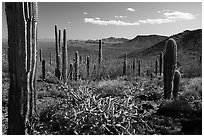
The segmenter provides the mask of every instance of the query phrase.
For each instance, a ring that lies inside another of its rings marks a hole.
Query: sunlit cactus
[[[164,97],[165,99],[169,99],[171,98],[171,94],[173,89],[173,81],[174,73],[176,68],[177,58],[177,45],[175,40],[171,38],[167,41],[166,46],[166,52],[164,56],[164,64],[163,68],[164,78]]]
[[[176,70],[174,75],[173,88],[173,96],[174,100],[177,100],[178,98],[178,94],[179,90],[180,86],[179,88],[180,84],[181,74],[178,70]]]

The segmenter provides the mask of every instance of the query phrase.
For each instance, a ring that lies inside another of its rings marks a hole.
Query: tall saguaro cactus
[[[99,40],[99,50],[98,63],[98,74],[100,78],[101,69],[102,57],[102,40]]]
[[[42,78],[44,81],[45,77],[45,60],[42,60]]]
[[[63,82],[65,83],[67,80],[67,49],[66,34],[66,29],[64,29],[63,34],[63,43],[62,58],[62,74]]]
[[[158,69],[158,60],[156,60],[155,65],[155,75],[157,75]]]
[[[61,68],[60,70],[61,67],[61,63],[60,65],[61,59],[59,52],[59,48],[58,37],[58,28],[56,24],[55,26],[55,43],[56,57],[56,62],[55,75],[59,80],[61,76]]]
[[[58,45],[59,51],[59,55],[61,51],[61,30],[59,30]]]
[[[133,77],[135,75],[136,63],[136,59],[134,57],[133,62]]]
[[[42,60],[42,50],[40,49],[39,53],[40,63]]]
[[[140,77],[141,73],[141,61],[138,57],[138,74]]]
[[[161,50],[160,54],[159,65],[159,71],[161,72],[159,72],[161,77],[162,73],[163,63],[163,52]]]
[[[87,70],[87,78],[89,78],[90,74],[90,58],[91,57],[87,56],[86,66]]]
[[[51,59],[49,61],[51,67],[52,64],[52,55],[51,52],[49,58]]]
[[[171,38],[167,41],[166,46],[166,52],[164,56],[164,64],[163,69],[164,67],[163,71],[164,75],[164,97],[165,99],[169,99],[171,98],[171,94],[173,89],[173,81],[174,73],[176,68],[177,58],[177,45],[175,40]]]
[[[35,112],[36,95],[35,86],[34,81],[35,83],[35,77],[37,61],[37,26],[38,14],[37,3],[29,2],[30,3],[24,2],[26,3],[20,2],[6,2],[5,5],[6,15],[8,30],[8,60],[9,64],[10,84],[9,92],[8,113],[8,134],[18,135],[27,134],[32,134],[32,125],[31,120]]]
[[[124,56],[123,69],[123,75],[127,75],[127,54],[126,52]]]
[[[75,67],[74,65],[75,69],[74,76],[74,80],[77,81],[79,76],[79,55],[77,51],[75,53]]]

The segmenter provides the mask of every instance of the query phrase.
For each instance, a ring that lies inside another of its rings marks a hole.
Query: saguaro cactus
[[[40,49],[39,53],[40,63],[42,60],[42,50]]]
[[[42,60],[42,78],[44,81],[45,77],[45,60]]]
[[[159,65],[160,77],[162,74],[163,62],[163,52],[161,50],[160,55]]]
[[[90,58],[91,57],[87,56],[87,60],[86,64],[87,70],[87,76],[89,79],[90,71]]]
[[[126,52],[124,56],[123,69],[123,75],[127,75],[127,54]]]
[[[179,88],[180,84],[181,75],[180,72],[177,70],[176,69],[174,76],[173,89],[173,97],[176,101],[178,98],[178,94],[179,90],[180,86]]]
[[[138,74],[140,77],[141,73],[141,61],[138,57]]]
[[[77,81],[79,76],[79,55],[77,51],[75,53],[75,69],[74,76],[74,80]]]
[[[136,63],[136,59],[134,57],[133,62],[133,77],[135,75]]]
[[[36,95],[35,86],[35,77],[37,61],[37,26],[38,14],[37,3],[29,2],[30,3],[24,2],[26,3],[20,2],[6,2],[5,5],[6,15],[8,30],[8,61],[9,65],[10,85],[9,91],[8,114],[8,134],[18,135],[27,134],[32,134],[32,125],[31,120],[35,112]]]
[[[50,58],[49,56],[50,60],[49,61],[51,67],[52,63],[52,54],[50,52]]]
[[[73,65],[74,64],[70,63],[70,68],[69,69],[70,73],[69,78],[70,76],[70,80],[73,80]]]
[[[59,54],[59,50],[58,43],[59,45],[58,40],[58,29],[56,24],[55,26],[55,43],[56,57],[56,64],[55,75],[59,80],[61,75],[61,74],[60,70],[61,72],[60,66],[62,65],[60,64],[61,58]]]
[[[98,64],[98,74],[100,78],[101,69],[102,57],[102,40],[99,40],[99,51]]]
[[[62,58],[62,74],[63,82],[65,83],[67,80],[67,49],[66,34],[66,29],[64,29],[63,34],[63,43]]]
[[[156,60],[155,65],[155,75],[157,75],[158,69],[158,60]]]
[[[58,41],[59,53],[60,55],[61,49],[61,30],[59,30],[59,36]]]
[[[163,68],[164,74],[164,97],[165,99],[169,99],[171,98],[171,94],[173,89],[173,81],[174,73],[176,68],[177,58],[177,45],[175,40],[171,38],[167,41],[166,46],[166,52],[164,56],[164,64]]]

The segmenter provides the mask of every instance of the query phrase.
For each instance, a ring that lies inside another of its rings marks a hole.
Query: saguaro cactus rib
[[[176,101],[178,98],[178,94],[179,90],[180,86],[179,88],[180,84],[181,74],[178,70],[176,70],[174,75],[173,88],[173,97]]]

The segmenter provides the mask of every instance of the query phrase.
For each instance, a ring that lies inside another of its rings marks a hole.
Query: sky
[[[39,39],[54,39],[54,27],[56,23],[59,29],[64,30],[62,29],[67,29],[67,39],[78,39],[82,40],[95,39],[99,39],[111,37],[126,38],[131,39],[139,35],[150,35],[155,34],[168,36],[182,32],[186,30],[193,30],[202,28],[202,2],[136,2],[70,2],[38,2],[39,15],[38,26],[38,35]],[[7,37],[7,26],[6,22],[5,7],[2,3],[2,37],[5,38]]]

